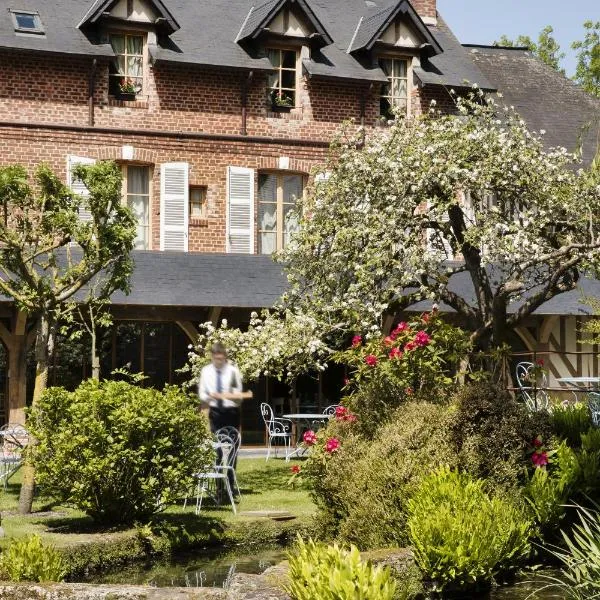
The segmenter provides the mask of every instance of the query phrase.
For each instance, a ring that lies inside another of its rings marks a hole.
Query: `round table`
[[[330,415],[322,413],[292,413],[281,415],[285,418],[291,420],[294,424],[295,431],[294,434],[296,438],[296,450],[287,457],[290,458],[295,455],[299,456],[305,449],[300,445],[300,441],[297,437],[297,427],[299,423],[305,423],[310,430],[310,428],[312,423],[316,422],[324,423],[330,420],[333,415]]]

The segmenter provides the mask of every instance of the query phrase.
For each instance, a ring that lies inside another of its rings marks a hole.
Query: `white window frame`
[[[126,73],[124,74],[111,74],[109,71],[109,91],[110,89],[110,80],[113,79],[122,78],[141,79],[142,89],[136,93],[137,97],[142,96],[147,94],[147,77],[148,55],[147,45],[148,43],[148,38],[147,33],[142,31],[122,30],[114,30],[109,32],[109,43],[112,45],[111,37],[116,36],[123,36],[125,53],[123,54],[115,54],[115,59],[119,56],[125,56],[125,67],[127,70],[127,56],[133,56],[137,57],[141,56],[142,60],[142,77],[132,77]],[[131,55],[127,53],[127,37],[142,37],[142,54]]]
[[[129,195],[142,196],[140,195],[147,196],[148,206],[147,215],[148,213],[148,223],[144,227],[147,231],[147,246],[144,250],[152,250],[152,195],[153,171],[152,167],[146,164],[132,163],[121,163],[122,179],[122,202],[125,206],[129,206]],[[132,167],[137,168],[145,168],[148,172],[148,194],[129,194],[128,189],[128,169]]]

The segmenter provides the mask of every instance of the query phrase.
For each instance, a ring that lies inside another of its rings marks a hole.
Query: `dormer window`
[[[388,79],[388,83],[382,86],[380,101],[380,115],[386,118],[393,118],[394,115],[409,115],[409,100],[410,96],[409,81],[409,60],[405,58],[384,58],[379,59],[379,64]]]
[[[267,55],[275,71],[268,76],[268,100],[274,111],[286,111],[296,106],[297,92],[297,73],[298,53],[296,50],[273,48],[267,49]]]
[[[110,35],[110,43],[116,56],[110,68],[109,77],[109,93],[118,99],[133,100],[144,92],[145,54],[145,35],[136,33],[114,33]]]
[[[38,12],[10,10],[15,31],[19,33],[38,34],[44,34],[44,29]]]

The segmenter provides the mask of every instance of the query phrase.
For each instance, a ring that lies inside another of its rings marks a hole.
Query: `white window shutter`
[[[74,177],[73,171],[76,166],[81,164],[88,165],[94,164],[96,162],[94,158],[81,157],[70,155],[67,158],[67,185],[73,192],[81,196],[86,197],[89,195],[89,191],[82,181],[79,179]],[[90,222],[92,218],[91,212],[87,208],[81,207],[79,209],[79,216],[81,221],[86,222]]]
[[[188,252],[189,181],[189,164],[184,162],[177,163],[166,163],[161,165],[160,204],[160,251],[177,251]]]
[[[228,166],[227,191],[228,204],[227,209],[227,253],[233,253],[254,254],[254,170],[248,168]]]

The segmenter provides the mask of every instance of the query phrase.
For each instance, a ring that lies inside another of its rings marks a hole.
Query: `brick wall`
[[[435,18],[437,13],[436,10],[436,0],[411,0],[412,5],[421,17],[428,17]]]

